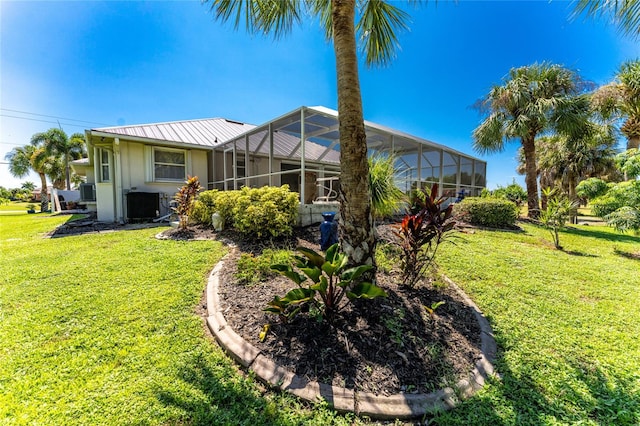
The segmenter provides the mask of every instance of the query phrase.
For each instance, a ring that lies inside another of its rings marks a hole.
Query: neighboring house
[[[124,222],[136,219],[146,219],[170,213],[170,200],[188,176],[197,176],[206,189],[238,189],[243,186],[260,187],[266,185],[278,186],[287,183],[292,190],[300,193],[301,213],[312,215],[327,208],[325,202],[334,202],[339,176],[339,139],[337,111],[321,107],[301,107],[260,126],[219,118],[91,129],[85,132],[89,157],[72,163],[76,173],[87,177],[87,182],[80,187],[83,203],[97,212],[98,220]],[[404,191],[438,182],[442,191],[458,192],[464,190],[467,195],[478,195],[485,186],[486,162],[432,142],[370,122],[365,122],[369,152],[382,151],[393,152],[397,159],[398,184]],[[302,223],[314,222],[312,217]]]

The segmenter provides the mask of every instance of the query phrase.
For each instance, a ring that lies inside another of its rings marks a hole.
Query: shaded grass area
[[[619,234],[608,228],[573,227],[560,235],[565,252],[554,250],[546,230],[524,223],[524,233],[481,231],[465,236],[455,245],[444,245],[439,261],[441,268],[473,298],[491,322],[499,347],[497,370],[502,376],[455,410],[437,417],[436,423],[446,425],[536,425],[557,424],[640,425],[640,295],[640,271],[637,260],[619,253],[636,253],[640,248],[640,237]]]
[[[71,217],[67,216],[22,215],[1,217],[0,222],[1,261],[0,267],[0,424],[194,424],[351,424],[351,418],[339,416],[320,404],[311,408],[286,395],[261,393],[261,387],[253,378],[243,375],[206,334],[202,320],[194,311],[201,298],[208,271],[225,254],[225,247],[214,241],[160,241],[153,238],[158,229],[149,229],[91,234],[44,240],[43,235]]]

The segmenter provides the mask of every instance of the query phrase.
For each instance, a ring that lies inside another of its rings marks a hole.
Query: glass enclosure
[[[302,107],[256,128],[225,143],[217,148],[214,154],[214,181],[209,183],[209,188],[226,189],[238,189],[244,186],[256,187],[288,184],[290,188],[300,194],[301,203],[306,204],[336,201],[340,170],[340,150],[337,112],[323,107]],[[440,195],[447,194],[453,198],[479,195],[486,184],[486,162],[430,141],[416,137],[370,122],[365,122],[369,155],[376,153],[395,156],[397,186],[406,193],[416,188],[430,187],[435,183],[439,183]]]

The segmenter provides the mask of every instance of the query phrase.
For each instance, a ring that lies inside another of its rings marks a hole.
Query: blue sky
[[[96,127],[214,117],[224,117],[257,125],[303,105],[337,108],[334,53],[316,22],[308,21],[280,40],[253,35],[216,22],[206,6],[197,1],[106,2],[90,1],[53,2],[0,1],[0,186],[15,187],[27,179],[38,184],[37,175],[18,180],[10,176],[4,157],[13,147],[27,144],[34,133],[61,125],[68,134]],[[473,152],[471,134],[482,118],[471,106],[502,80],[510,68],[545,61],[566,65],[598,84],[609,82],[622,62],[640,57],[640,44],[620,33],[604,19],[571,18],[572,4],[566,1],[467,1],[452,2],[440,1],[409,9],[412,19],[411,30],[400,34],[401,49],[389,67],[360,70],[365,119],[455,148],[488,161],[488,187],[524,181],[515,171],[517,143],[509,144],[503,153],[481,156]]]

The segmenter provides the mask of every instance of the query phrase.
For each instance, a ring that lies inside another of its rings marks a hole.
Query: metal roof
[[[96,128],[91,130],[92,133],[106,134],[117,136],[140,138],[158,141],[165,141],[209,147],[215,147],[226,141],[246,132],[254,128],[254,125],[221,118],[202,119],[136,125]]]
[[[274,130],[274,134],[286,134],[294,137],[297,142],[303,133],[307,141],[306,151],[315,151],[317,146],[323,152],[318,154],[320,159],[328,160],[337,155],[336,161],[339,161],[340,142],[338,112],[322,106],[307,107],[303,106],[270,121],[247,131],[247,135],[253,135],[265,131],[270,127]],[[365,120],[364,122],[368,149],[374,149],[390,145],[393,137],[395,150],[400,151],[414,149],[416,143],[483,162],[483,161],[472,156],[432,141]],[[306,153],[306,159],[312,159],[310,153]],[[294,145],[289,147],[300,150],[298,145]],[[231,144],[234,140],[229,140],[224,144]],[[239,135],[235,141],[245,136]],[[291,157],[291,152],[284,154]],[[274,151],[279,148],[274,145]],[[304,131],[302,125],[304,121]]]

